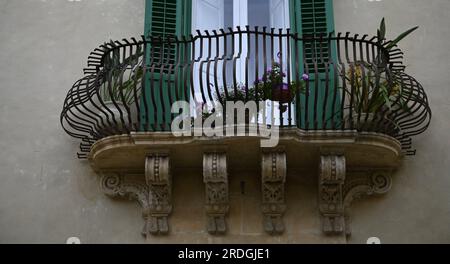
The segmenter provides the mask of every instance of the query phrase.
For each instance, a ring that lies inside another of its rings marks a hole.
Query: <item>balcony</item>
[[[284,231],[282,217],[285,211],[284,188],[287,171],[296,168],[318,168],[319,204],[323,230],[327,234],[350,234],[348,223],[348,207],[353,199],[362,195],[379,194],[389,191],[391,173],[399,167],[404,156],[416,154],[412,144],[412,137],[425,131],[429,125],[431,112],[423,87],[412,77],[405,73],[402,51],[396,47],[388,48],[390,42],[371,37],[347,34],[312,36],[300,36],[287,30],[248,28],[202,32],[184,37],[159,37],[125,40],[107,43],[94,50],[90,55],[84,77],[75,83],[67,95],[61,115],[62,126],[69,135],[81,141],[78,157],[89,160],[94,170],[102,175],[102,185],[106,193],[113,196],[131,196],[138,199],[143,208],[146,222],[144,234],[166,234],[169,230],[168,216],[171,212],[171,178],[170,167],[202,167],[206,196],[205,209],[208,216],[207,231],[212,234],[226,233],[226,215],[228,211],[228,170],[252,167],[261,174],[264,229],[271,234],[278,234]],[[225,111],[238,101],[255,104],[256,112]],[[183,136],[173,132],[172,124],[173,120],[181,120]],[[178,101],[189,102],[189,108],[177,109],[172,113],[172,105]],[[268,147],[260,146],[276,133],[278,144]],[[141,175],[132,184],[125,184],[134,175]],[[206,129],[203,125],[208,119],[214,120]]]

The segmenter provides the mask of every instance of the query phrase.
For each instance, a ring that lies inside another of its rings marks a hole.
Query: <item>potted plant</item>
[[[345,80],[348,84],[344,91],[348,96],[352,96],[352,102],[349,108],[352,108],[353,115],[346,117],[347,126],[350,126],[349,122],[353,122],[354,126],[359,130],[381,120],[386,124],[389,130],[398,131],[399,128],[395,121],[390,119],[389,114],[394,110],[392,104],[398,97],[401,108],[405,111],[409,111],[407,104],[403,100],[403,93],[402,86],[394,79],[389,82],[386,70],[387,59],[384,53],[382,53],[374,59],[374,63],[356,62],[353,68],[351,68],[345,74]],[[391,50],[400,41],[418,28],[417,26],[410,29],[401,34],[392,41],[385,45],[385,34],[386,30],[385,19],[383,18],[377,31],[379,46],[383,45],[387,51]]]
[[[391,102],[395,101],[397,97],[400,97],[400,104],[404,105],[401,97],[402,91],[401,85],[394,80],[390,85],[385,75],[381,73],[373,73],[363,65],[359,65],[352,70],[347,71],[345,78],[348,83],[347,88],[345,91],[350,98],[352,95],[352,104],[348,107],[352,108],[352,115],[347,118],[346,119],[348,126],[350,126],[349,122],[353,122],[355,128],[360,130],[381,119],[387,123],[389,128],[395,129],[399,128],[394,121],[389,119],[389,114],[393,109]],[[368,74],[363,77],[362,73],[363,69]],[[406,110],[406,104],[404,104],[405,108]]]
[[[274,63],[273,67],[265,72],[261,79],[255,80],[255,85],[258,90],[261,90],[264,95],[265,99],[279,102],[281,104],[286,104],[292,102],[298,92],[303,92],[305,88],[305,82],[309,80],[309,76],[303,73],[302,78],[299,82],[293,81],[290,83],[286,83],[284,80],[287,75],[283,72],[279,63]]]
[[[256,80],[250,88],[242,84],[237,84],[236,87],[227,87],[229,88],[220,87],[215,94],[215,100],[219,102],[223,105],[228,101],[236,102],[241,101],[245,103],[252,101],[259,102],[269,100],[279,102],[280,112],[285,112],[287,108],[286,104],[291,103],[299,92],[304,92],[307,80],[308,82],[310,77],[306,74],[303,74],[301,80],[297,82],[293,81],[288,84],[285,80],[287,74],[283,72],[279,63],[275,62],[272,67],[267,70],[262,76],[261,78]],[[246,111],[245,116],[245,123],[249,123],[254,117],[254,113],[251,117]],[[235,115],[235,123],[237,123],[236,117]],[[282,56],[279,52],[278,57]],[[210,87],[214,87],[211,83]]]

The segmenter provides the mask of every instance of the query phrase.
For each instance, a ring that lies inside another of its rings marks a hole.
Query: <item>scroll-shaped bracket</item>
[[[343,187],[345,179],[346,169],[345,155],[331,154],[329,155],[322,155],[320,160],[319,183],[319,206],[322,222],[322,229],[325,234],[339,234],[343,233],[345,227],[344,220],[344,203]]]
[[[149,208],[150,208],[148,196],[148,188],[145,182],[134,179],[129,179],[133,177],[126,177],[122,174],[116,173],[104,173],[101,177],[101,189],[107,196],[112,197],[118,197],[127,198],[131,200],[136,200],[140,205],[142,209],[144,219],[147,219]],[[144,231],[146,228],[144,225]]]
[[[353,170],[349,172],[346,166],[346,160],[344,155],[339,152],[329,152],[321,156],[319,178],[319,208],[322,220],[322,229],[325,234],[330,234],[339,235],[345,232],[347,236],[351,235],[350,220],[350,207],[352,202],[356,199],[371,195],[384,194],[390,190],[392,183],[392,177],[391,179],[392,170],[388,169],[377,169]]]
[[[171,198],[172,194],[171,187],[172,189],[172,184],[170,171],[169,156],[166,154],[156,153],[146,158],[145,167],[145,177],[148,188],[149,205],[148,210],[146,215],[147,219],[144,233],[156,235],[160,234],[161,235],[168,234],[169,230],[168,217],[172,210]]]
[[[203,156],[203,177],[205,185],[206,197],[206,203],[205,207],[208,220],[207,227],[207,231],[211,234],[223,234],[226,232],[227,228],[225,217],[229,210],[229,203],[228,180],[226,154],[225,152],[216,152],[205,152]]]
[[[283,233],[285,228],[282,217],[286,209],[285,198],[286,165],[286,153],[283,151],[277,151],[276,150],[269,152],[262,153],[262,202],[263,224],[266,232],[272,235]]]
[[[379,195],[387,193],[390,189],[392,185],[392,170],[386,169],[388,170],[370,170],[359,172],[355,172],[351,173],[345,183],[343,191],[344,193],[344,205],[345,227],[345,231],[347,236],[351,236],[350,217],[350,207],[352,202],[357,199],[360,199],[366,196],[375,195]]]

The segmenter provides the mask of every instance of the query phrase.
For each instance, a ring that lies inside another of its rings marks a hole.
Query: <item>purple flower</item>
[[[289,90],[289,85],[286,83],[281,83],[283,84],[279,85],[279,88],[281,88],[281,90]]]
[[[282,72],[281,75],[284,77],[286,77],[286,73]]]
[[[303,74],[302,76],[302,80],[307,81],[310,79],[309,75],[307,74]]]

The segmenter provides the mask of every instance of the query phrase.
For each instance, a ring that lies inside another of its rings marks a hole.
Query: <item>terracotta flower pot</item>
[[[272,101],[277,101],[281,104],[290,103],[294,98],[294,93],[291,92],[289,88],[289,85],[285,83],[284,83],[276,85],[272,89]]]

